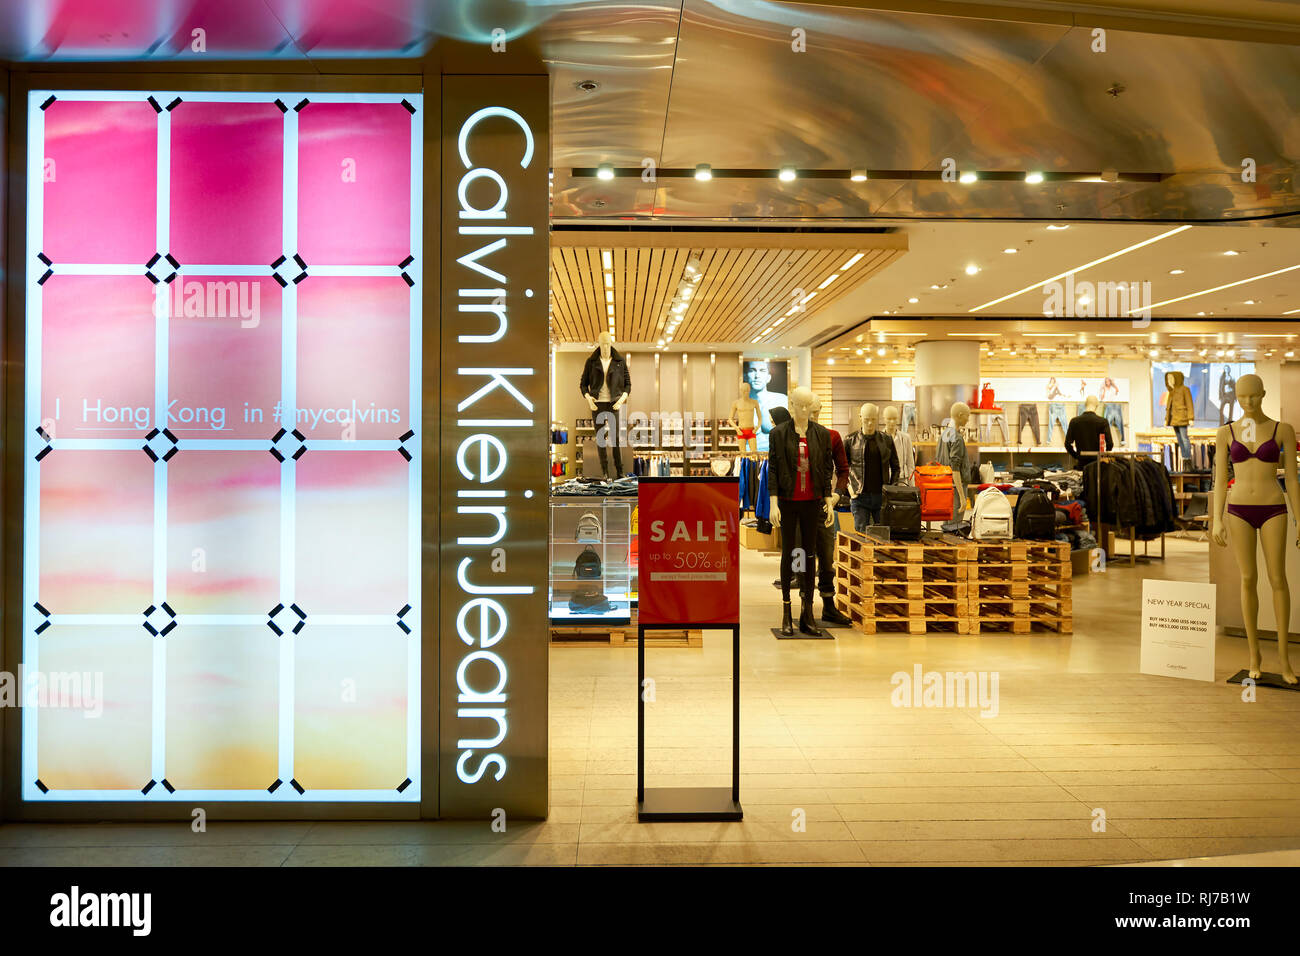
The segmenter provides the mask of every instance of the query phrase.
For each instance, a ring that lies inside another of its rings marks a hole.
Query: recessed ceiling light
[[[865,168],[852,168],[850,179],[855,182],[859,182],[866,181],[868,177],[867,172]]]
[[[1294,357],[1296,351],[1292,350],[1289,350],[1284,353],[1285,357],[1289,358]]]
[[[598,165],[597,178],[601,180],[612,180],[614,177],[614,171],[612,165],[607,163]]]
[[[910,297],[908,300],[909,303],[915,304],[919,302],[919,298],[915,297]]]
[[[1235,256],[1239,255],[1239,252],[1235,250],[1228,250],[1223,253],[1223,255],[1228,256]]]
[[[1245,300],[1243,304],[1248,305],[1252,305],[1256,304],[1256,300],[1251,299],[1253,300]]]
[[[840,271],[843,272],[850,268],[863,258],[864,253],[859,252],[853,256],[841,266]]]
[[[877,355],[882,357],[886,354],[886,350],[884,346],[882,346],[877,348],[876,353]]]
[[[1061,231],[1065,230],[1069,228],[1069,224],[1049,224],[1046,228],[1050,231]]]
[[[977,173],[970,171],[962,172],[959,177],[959,182],[963,184],[970,184],[975,182],[979,179]]]
[[[1043,173],[1034,171],[1036,172],[1028,172],[1025,177],[1025,183],[1035,184],[1043,182]]]
[[[1185,270],[1181,269],[1174,269],[1169,272],[1170,275],[1183,275]]]
[[[695,168],[694,178],[699,181],[708,181],[712,179],[711,164],[698,164]]]
[[[823,281],[817,288],[819,289],[824,289],[832,282],[839,277],[838,273],[833,274]]]
[[[931,290],[939,290],[940,286],[936,284],[932,284],[930,287]]]
[[[828,364],[835,364],[836,361],[834,357],[832,357],[827,359]]]
[[[779,174],[779,179],[786,182],[793,181],[796,177],[796,171],[794,166],[790,165],[786,165],[781,167]]]
[[[967,275],[973,275],[977,274],[980,270],[978,266],[974,264],[969,264],[965,267],[965,271]]]
[[[1017,254],[1018,250],[1012,247],[1008,247],[1003,250],[1004,254]]]
[[[1197,314],[1197,316],[1205,316],[1206,313],[1203,311],[1199,311],[1195,314]]]

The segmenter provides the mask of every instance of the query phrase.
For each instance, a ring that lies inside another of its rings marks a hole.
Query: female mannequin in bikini
[[[1289,661],[1288,632],[1290,617],[1290,599],[1286,574],[1287,498],[1293,515],[1300,515],[1300,486],[1297,482],[1296,435],[1293,426],[1268,419],[1260,410],[1265,389],[1259,376],[1250,373],[1236,381],[1236,398],[1242,409],[1242,419],[1218,429],[1217,448],[1229,452],[1216,454],[1213,514],[1213,541],[1223,547],[1230,536],[1241,574],[1241,601],[1250,654],[1249,676],[1259,679],[1262,668],[1257,632],[1258,617],[1256,541],[1262,544],[1269,581],[1272,587],[1282,679],[1289,684],[1298,683]],[[1227,458],[1233,461],[1235,478],[1231,490],[1227,486]],[[1276,478],[1279,460],[1285,473],[1285,495]],[[1295,542],[1300,547],[1300,533]]]

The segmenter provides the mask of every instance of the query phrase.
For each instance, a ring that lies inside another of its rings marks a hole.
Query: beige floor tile
[[[578,864],[583,865],[613,865],[618,866],[651,865],[764,864],[799,864],[840,862],[867,865],[858,844],[851,841],[818,842],[740,843],[593,843],[584,841],[578,848]]]
[[[503,866],[512,865],[568,866],[576,864],[577,844],[464,844],[458,845],[436,844],[414,845],[308,845],[296,847],[284,862],[284,866],[461,866],[468,865]]]
[[[869,862],[902,862],[923,863],[940,862],[1020,862],[1030,864],[1048,860],[1115,862],[1147,858],[1150,854],[1128,838],[1114,838],[1098,835],[1079,839],[1029,839],[874,841],[860,841],[859,845]]]
[[[220,846],[100,845],[83,847],[43,846],[0,847],[0,867],[38,866],[75,867],[133,867],[282,866],[296,847],[290,845],[259,845],[245,844]]]

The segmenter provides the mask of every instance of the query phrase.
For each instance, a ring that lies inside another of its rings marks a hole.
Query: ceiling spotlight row
[[[692,168],[660,167],[655,175],[670,178],[692,177],[701,182],[710,181],[716,177],[754,179],[775,177],[787,183],[801,177],[816,179],[847,179],[853,182],[864,182],[869,179],[892,181],[918,180],[947,181],[944,170],[929,170],[869,169],[865,167],[854,167],[847,169],[800,169],[791,163],[775,168],[736,168],[716,169],[709,163],[699,163]],[[981,181],[1020,182],[1037,185],[1048,181],[1059,182],[1114,183],[1122,180],[1130,182],[1159,182],[1165,177],[1159,173],[1123,173],[1113,170],[1105,170],[1100,173],[1082,172],[1066,172],[1046,173],[1042,171],[966,170],[957,174],[957,182],[967,186]],[[642,167],[617,168],[611,163],[603,163],[595,167],[594,174],[597,179],[607,181],[622,176],[641,176],[644,171]],[[574,167],[571,172],[576,179],[594,175],[590,167]]]
[[[687,262],[684,273],[671,300],[665,320],[664,335],[656,342],[660,348],[666,348],[672,341],[685,316],[698,289],[699,284],[703,277],[702,265],[698,259],[692,258]]]

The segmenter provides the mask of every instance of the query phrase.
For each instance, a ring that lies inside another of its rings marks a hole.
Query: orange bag
[[[920,493],[922,521],[950,521],[953,516],[954,494],[953,471],[947,465],[929,464],[915,468],[914,482]]]

